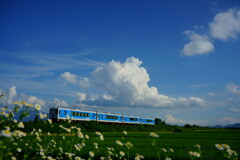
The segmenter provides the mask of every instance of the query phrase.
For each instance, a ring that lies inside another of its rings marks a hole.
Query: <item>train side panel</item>
[[[122,123],[122,119],[123,121],[122,116],[123,115],[119,115],[107,113],[98,113],[97,121],[102,122],[118,123]]]
[[[125,116],[123,116],[123,123],[130,124],[141,124],[141,117]]]
[[[79,110],[75,110],[67,109],[59,108],[59,114],[58,119],[68,119],[70,118],[72,120],[87,121],[96,121],[96,112],[87,111]]]
[[[155,120],[154,119],[146,118],[142,118],[142,124],[144,124],[155,125]]]

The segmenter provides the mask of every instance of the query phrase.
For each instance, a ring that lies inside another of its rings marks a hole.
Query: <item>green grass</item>
[[[231,149],[240,152],[240,129],[220,129],[192,126],[183,127],[166,125],[167,124],[156,125],[152,126],[148,125],[106,125],[95,122],[79,123],[53,123],[46,121],[27,122],[22,124],[22,119],[14,122],[14,113],[18,112],[19,107],[17,105],[13,111],[5,111],[7,107],[2,108],[2,110],[0,117],[0,129],[1,133],[0,140],[0,160],[11,159],[22,159],[26,160],[51,159],[51,158],[60,159],[74,159],[79,156],[85,159],[98,159],[102,156],[106,158],[110,155],[112,159],[135,159],[138,154],[142,155],[144,159],[151,160],[165,159],[167,157],[174,159],[208,159],[206,160],[226,159],[229,155],[226,150],[222,151],[218,150],[215,146],[215,144],[226,144],[230,145]],[[31,108],[26,105],[20,117],[27,117]],[[200,153],[200,157],[190,156],[189,151]],[[96,131],[101,131],[104,137],[104,141],[100,139],[101,133],[96,134]],[[156,132],[155,137],[151,137],[148,135],[152,132]],[[89,151],[94,151],[94,157],[90,157]],[[115,142],[117,140],[121,141],[123,145],[121,146]],[[25,135],[22,137],[16,134],[16,131]],[[78,134],[84,133],[84,138],[78,137]],[[236,159],[240,158],[239,156],[232,156],[229,158]],[[201,146],[201,151],[196,147],[196,143]],[[123,135],[123,130],[128,131],[127,135]],[[120,151],[124,152],[125,156],[120,156]],[[76,154],[69,158],[69,153]],[[98,143],[98,148],[95,147],[94,143]],[[86,134],[90,136],[90,139],[86,138]],[[79,147],[84,145],[83,149],[79,149]],[[171,148],[174,152],[170,152]],[[77,148],[74,146],[79,145]],[[111,154],[109,151],[111,148]],[[48,134],[49,131],[51,135]]]
[[[215,144],[229,144],[233,150],[240,151],[240,130],[234,130],[226,129],[214,130],[210,130],[201,131],[191,131],[180,133],[170,133],[162,132],[158,133],[159,138],[148,137],[150,132],[128,132],[128,135],[124,135],[124,139],[122,138],[124,133],[120,132],[103,132],[104,137],[104,141],[100,140],[98,135],[92,132],[86,133],[90,136],[90,140],[86,140],[86,147],[82,151],[78,152],[74,149],[73,144],[81,143],[82,139],[76,136],[71,136],[71,134],[65,134],[65,140],[60,136],[46,136],[48,135],[40,136],[42,141],[38,143],[44,147],[48,146],[50,141],[53,139],[57,142],[56,149],[52,148],[50,155],[54,157],[61,155],[61,154],[57,148],[61,146],[64,152],[75,153],[82,157],[87,159],[89,156],[89,151],[94,151],[95,155],[95,159],[99,159],[101,155],[102,156],[106,156],[108,147],[114,148],[116,154],[123,150],[127,155],[128,150],[124,145],[123,147],[116,144],[116,140],[119,140],[124,143],[128,141],[132,143],[133,147],[129,151],[129,159],[134,159],[137,153],[143,155],[144,159],[149,159],[153,160],[158,158],[157,154],[159,154],[161,159],[165,159],[167,157],[174,159],[191,159],[187,151],[198,151],[196,147],[193,147],[198,143],[201,147],[201,157],[198,159],[226,159],[219,150],[216,149]],[[11,153],[20,159],[27,155],[26,159],[39,159],[40,157],[36,155],[37,149],[37,142],[35,138],[37,136],[29,136],[24,137],[22,143],[20,140],[16,140],[18,146],[13,145],[9,138],[1,138],[2,146],[6,146],[7,153]],[[173,153],[169,151],[167,152],[162,151],[161,148],[167,149],[171,148],[175,151]],[[99,152],[95,149],[93,143],[96,142],[99,144]],[[19,147],[24,150],[20,153],[15,150]],[[29,149],[29,146],[25,146],[25,142],[32,146],[32,149]],[[156,148],[151,144],[156,139]],[[63,153],[63,159],[67,158]],[[0,153],[6,155],[6,152],[4,153]]]

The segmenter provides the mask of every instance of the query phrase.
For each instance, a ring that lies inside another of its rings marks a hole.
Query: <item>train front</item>
[[[58,121],[58,108],[50,108],[49,113],[49,118],[53,121],[55,122]]]

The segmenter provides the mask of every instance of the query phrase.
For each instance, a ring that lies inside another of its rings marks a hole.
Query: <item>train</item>
[[[151,118],[140,117],[125,115],[109,113],[101,112],[89,111],[77,109],[63,108],[59,107],[57,108],[50,108],[49,113],[49,118],[53,121],[59,121],[63,120],[70,119],[73,121],[94,121],[108,123],[131,124],[138,124],[155,125],[155,119]]]

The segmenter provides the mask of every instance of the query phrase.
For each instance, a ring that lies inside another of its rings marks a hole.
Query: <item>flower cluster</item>
[[[229,159],[231,158],[236,159],[238,155],[236,151],[231,149],[229,145],[227,144],[215,144],[215,146],[218,150],[222,152],[225,157]]]

